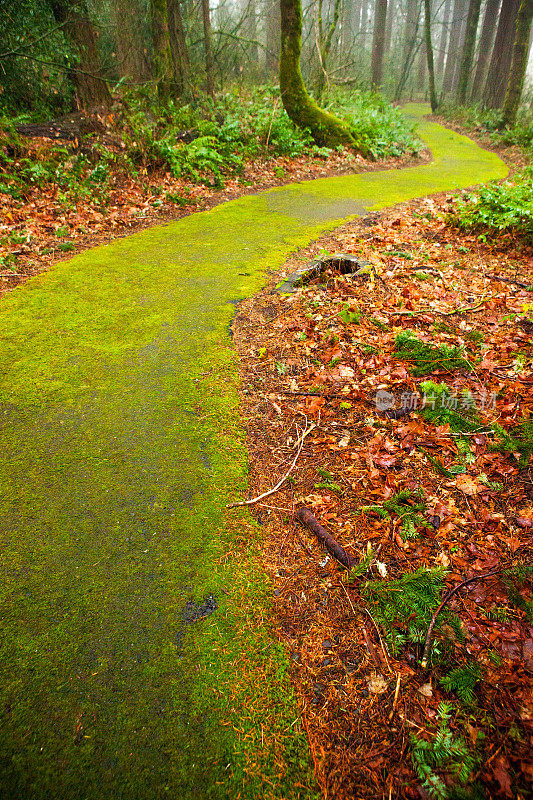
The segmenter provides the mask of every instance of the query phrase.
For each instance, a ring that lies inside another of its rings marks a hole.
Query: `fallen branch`
[[[427,631],[422,659],[421,663],[422,669],[426,669],[430,653],[432,632],[438,617],[440,613],[454,595],[464,587],[478,580],[482,580],[494,576],[499,572],[499,568],[490,572],[467,579],[458,584],[456,587],[448,592],[441,603],[436,610],[433,615]]]
[[[232,508],[254,504],[278,491],[290,475],[295,466],[299,456],[302,450],[305,438],[316,426],[313,424],[304,431],[297,443],[299,445],[298,450],[288,471],[273,488],[254,498],[247,500],[233,503],[226,506],[226,508]]]
[[[496,274],[483,273],[483,277],[484,277],[509,284],[518,286],[520,288],[531,291],[533,288],[532,284],[528,284],[523,282],[501,276],[495,275]]]
[[[313,532],[327,550],[345,569],[349,570],[358,560],[351,556],[340,546],[327,529],[320,524],[308,508],[302,506],[295,515],[295,519]]]

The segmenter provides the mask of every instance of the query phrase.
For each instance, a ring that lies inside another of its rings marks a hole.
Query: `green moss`
[[[0,320],[0,470],[2,662],[0,753],[4,797],[96,800],[104,794],[126,800],[208,797],[308,797],[314,795],[309,756],[287,677],[287,661],[268,628],[268,583],[257,565],[258,532],[245,512],[226,519],[224,506],[247,488],[246,450],[238,419],[237,374],[228,329],[237,300],[256,291],[295,246],[304,246],[347,215],[506,174],[502,162],[465,139],[424,121],[419,131],[434,149],[435,163],[406,170],[318,180],[247,197],[81,254],[27,283],[2,301]],[[194,625],[184,625],[183,610],[191,598],[200,601],[210,594],[218,598],[218,611]],[[420,117],[426,107],[411,108]]]

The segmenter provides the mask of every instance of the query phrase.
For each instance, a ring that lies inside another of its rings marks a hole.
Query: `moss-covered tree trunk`
[[[354,146],[355,142],[348,124],[320,108],[309,95],[304,84],[300,66],[302,23],[301,0],[280,0],[281,24],[280,87],[283,104],[288,115],[299,128],[308,129],[316,142],[324,146],[334,146],[341,145]]]
[[[150,0],[150,15],[153,50],[153,60],[152,65],[153,77],[156,84],[159,99],[163,102],[167,101],[170,95],[171,75],[171,57],[168,27],[167,8],[167,0]]]
[[[72,68],[71,77],[75,87],[77,101],[80,107],[88,109],[103,105],[109,107],[113,101],[107,85],[101,74],[101,62],[97,47],[95,30],[89,16],[85,0],[72,3],[67,0],[50,0],[50,6],[55,19],[62,26],[66,35],[78,57],[80,69]]]
[[[502,126],[514,126],[515,124],[525,79],[526,70],[528,62],[530,38],[533,18],[533,0],[522,0],[516,23],[516,29],[511,66],[504,105]]]
[[[429,80],[430,100],[432,112],[435,113],[438,106],[435,84],[435,78],[433,52],[431,33],[431,7],[430,0],[424,0],[425,20],[425,44],[428,72]]]
[[[372,50],[371,77],[372,88],[378,89],[382,86],[383,72],[383,59],[385,43],[385,35],[387,12],[388,0],[376,0],[374,22]]]
[[[487,0],[481,33],[479,43],[476,69],[471,89],[471,100],[475,102],[480,101],[486,76],[490,55],[492,49],[497,26],[499,12],[501,0]]]
[[[469,79],[471,74],[474,56],[474,51],[481,6],[481,0],[470,0],[466,24],[464,44],[458,79],[458,89],[457,98],[459,103],[464,105],[466,103]]]

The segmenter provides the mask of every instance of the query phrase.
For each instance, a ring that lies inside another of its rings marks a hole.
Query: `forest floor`
[[[511,452],[491,451],[491,425],[510,431],[530,414],[532,377],[529,313],[532,253],[505,239],[493,248],[448,226],[440,214],[454,203],[449,194],[359,218],[296,253],[283,267],[287,274],[315,257],[336,251],[351,253],[373,265],[358,277],[328,273],[324,281],[282,296],[271,286],[240,304],[233,331],[242,366],[242,414],[249,438],[251,497],[276,485],[299,452],[294,471],[282,489],[254,507],[265,534],[263,560],[272,581],[274,624],[288,653],[317,779],[326,798],[427,797],[420,775],[445,796],[446,785],[480,781],[492,796],[527,797],[527,749],[533,715],[528,676],[532,668],[533,631],[526,615],[530,596],[517,566],[527,562],[533,524],[533,484],[528,466],[519,467]],[[82,354],[89,375],[102,339],[128,379],[132,358],[124,355],[124,305],[109,267],[138,269],[143,288],[158,297],[153,306],[164,320],[175,314],[192,331],[197,320],[171,270],[158,270],[170,244],[164,230],[155,228],[139,238],[77,258],[77,274],[67,277],[67,263],[51,275],[69,286],[65,300],[50,287],[36,290],[33,311],[13,295],[5,304],[21,303],[8,334],[17,353],[42,347],[44,322],[37,337],[20,329],[20,319],[32,332],[42,291],[56,304],[46,348],[65,350],[65,364],[75,363],[67,330],[83,345],[83,331],[95,347]],[[160,195],[136,185],[106,211],[64,210],[51,192],[5,209],[9,229],[19,233],[17,276],[6,274],[8,286],[75,252],[172,217],[156,200],[174,189],[162,175]],[[451,365],[449,351],[430,351],[431,379],[448,387],[421,387],[407,360],[395,357],[396,336],[409,329],[434,346],[463,346],[464,358]],[[362,564],[346,581],[306,530],[293,525],[293,513],[305,505]],[[183,220],[189,239],[173,240],[172,264],[184,262],[183,275],[195,283],[194,258],[218,270],[211,253],[190,254],[212,235],[204,214]],[[292,159],[283,178],[262,166],[253,189],[352,170],[353,165]],[[436,625],[429,672],[420,669],[421,646],[431,615],[446,589],[471,576],[477,579],[451,600]],[[233,410],[219,411],[222,393],[209,388],[202,424],[231,439]],[[258,284],[243,271],[220,309],[209,298],[206,309],[224,329],[230,303]],[[221,264],[229,251],[239,268],[250,259],[247,244],[221,225]],[[226,183],[225,194],[198,186],[197,207],[204,208],[251,190],[251,186]],[[152,306],[127,305],[133,336],[151,337]],[[110,407],[120,427],[132,405],[130,395],[117,393],[112,383]],[[77,317],[78,273],[91,282],[91,303]],[[404,578],[422,566],[446,569],[411,583]],[[280,204],[278,232],[271,227],[276,213],[263,214],[281,244],[287,232]],[[420,406],[433,393],[433,409],[445,419],[426,418]],[[395,406],[384,415],[376,405],[377,394]],[[102,482],[95,468],[93,494],[99,503]],[[245,229],[258,253],[262,252],[256,229]],[[117,493],[130,491],[128,483],[117,470]],[[252,715],[264,721],[261,691]],[[49,455],[46,426],[39,427],[43,451]],[[40,394],[23,362],[28,391]],[[21,439],[33,460],[36,444],[27,436]],[[154,394],[144,383],[137,407]],[[442,752],[434,747],[436,730],[447,745]],[[169,359],[176,361],[174,342],[165,340]],[[393,190],[390,180],[381,188],[383,203]],[[118,321],[111,335],[106,321],[113,311]],[[279,735],[267,718],[266,739]],[[240,486],[223,480],[224,496]],[[166,410],[157,408],[162,427],[169,422]],[[144,493],[145,472],[133,476]],[[211,342],[204,330],[197,332],[195,341]],[[231,454],[228,441],[212,453]],[[419,756],[417,778],[410,753]],[[404,595],[415,611],[397,603]],[[168,481],[174,493],[174,460]],[[239,540],[232,555],[247,551]],[[161,551],[176,543],[162,538]],[[449,418],[456,404],[463,416]],[[249,198],[255,214],[260,198]],[[386,165],[361,164],[361,171]],[[214,214],[231,216],[230,206]],[[310,203],[304,192],[300,212]],[[232,373],[226,361],[220,375]],[[132,590],[125,572],[124,590]],[[69,469],[64,478],[77,482]],[[446,698],[450,711],[438,705]]]
[[[291,655],[292,673],[322,795],[333,798],[416,798],[437,797],[530,797],[533,774],[530,758],[533,727],[533,625],[530,588],[520,580],[520,567],[532,561],[533,469],[511,447],[495,450],[494,424],[508,431],[533,413],[533,323],[526,312],[533,299],[533,251],[505,237],[487,244],[445,222],[457,196],[450,193],[413,202],[351,222],[297,253],[262,293],[241,303],[233,328],[240,359],[242,416],[248,435],[251,499],[270,489],[287,473],[305,434],[296,466],[280,490],[251,506],[265,533],[264,564],[271,577],[278,635]],[[338,252],[350,254],[373,265],[357,278],[331,268],[320,278],[290,294],[279,294],[274,285],[310,261]],[[347,575],[308,529],[295,523],[294,513],[305,506],[361,566]],[[408,330],[428,345],[461,348],[463,362],[442,361],[444,351],[427,350],[425,364],[398,353],[398,339]],[[444,592],[471,578],[475,579],[450,599],[434,630],[433,658],[425,670],[420,663],[431,616]],[[424,580],[408,580],[420,568],[439,569],[436,595],[422,599]]]

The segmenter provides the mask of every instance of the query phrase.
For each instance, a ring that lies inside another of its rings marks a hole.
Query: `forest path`
[[[424,195],[505,177],[505,164],[464,137],[422,119],[426,106],[410,106],[407,112],[420,119],[419,133],[433,152],[433,163],[405,169],[313,180],[246,197],[80,254],[34,279],[2,301],[0,317],[0,397],[1,655],[0,798],[62,800],[265,797],[309,797],[314,795],[307,748],[290,690],[285,659],[263,620],[269,590],[254,557],[258,533],[246,512],[232,512],[231,524],[224,524],[224,505],[246,487],[246,452],[238,420],[237,371],[228,331],[236,302],[264,285],[266,271],[280,267],[288,253],[349,217]]]

